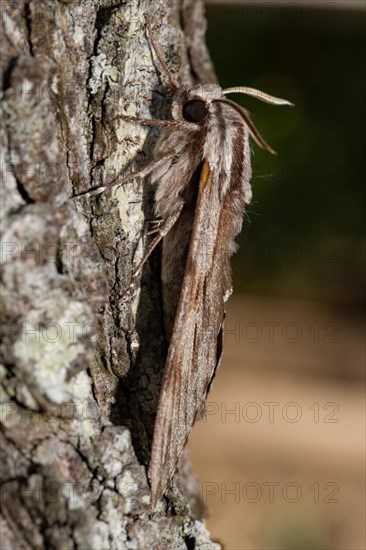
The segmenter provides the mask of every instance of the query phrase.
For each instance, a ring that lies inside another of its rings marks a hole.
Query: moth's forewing
[[[176,201],[184,200],[184,207],[179,218],[163,243],[163,264],[162,275],[165,323],[168,327],[169,347],[155,425],[149,474],[151,482],[153,505],[160,499],[169,484],[194,422],[203,405],[221,354],[224,304],[231,292],[231,275],[229,257],[235,251],[234,238],[241,230],[244,207],[251,199],[250,181],[251,173],[248,132],[241,114],[229,104],[216,99],[221,93],[216,85],[208,84],[183,92],[197,94],[210,104],[207,118],[198,132],[196,123],[192,125],[192,131],[184,134],[176,132],[161,136],[160,145],[176,150],[175,160],[168,171],[161,175],[155,198],[157,214],[176,210]],[[193,173],[197,166],[201,169],[199,181],[194,180]],[[180,295],[177,306],[173,295]]]
[[[222,242],[222,224],[226,217],[220,197],[218,185],[213,185],[213,176],[210,172],[208,162],[204,161],[200,179],[193,226],[183,282],[168,353],[155,425],[150,470],[153,504],[162,496],[175,470],[177,463],[185,445],[198,411],[204,401],[221,352],[221,330],[224,313],[224,297],[228,289],[228,243]]]

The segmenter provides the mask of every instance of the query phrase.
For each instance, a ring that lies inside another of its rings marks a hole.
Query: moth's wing
[[[190,432],[198,411],[205,400],[210,383],[221,355],[222,343],[222,330],[224,314],[224,300],[230,292],[231,284],[229,257],[230,242],[231,238],[229,212],[225,210],[225,205],[220,198],[219,186],[213,184],[214,176],[210,171],[208,162],[204,161],[200,179],[194,219],[184,278],[166,363],[162,387],[155,424],[149,475],[151,482],[153,504],[161,498],[173,474]]]

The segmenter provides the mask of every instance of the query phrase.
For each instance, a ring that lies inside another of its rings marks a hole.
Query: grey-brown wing
[[[167,358],[155,426],[149,475],[151,482],[153,504],[161,498],[175,470],[177,463],[185,445],[198,411],[206,397],[207,392],[221,354],[222,327],[224,314],[224,297],[231,285],[228,259],[229,255],[231,232],[224,227],[230,224],[229,213],[225,211],[220,198],[218,186],[213,185],[213,174],[209,172],[209,164],[205,161],[202,169],[190,244],[187,258],[184,278]]]

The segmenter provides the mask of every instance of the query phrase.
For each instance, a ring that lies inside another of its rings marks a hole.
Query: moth
[[[119,117],[136,123],[163,127],[155,146],[153,162],[138,172],[130,174],[117,184],[150,174],[152,183],[156,186],[154,208],[158,220],[154,231],[155,235],[134,275],[133,282],[138,277],[144,264],[158,243],[162,240],[162,262],[161,273],[165,330],[169,345],[154,429],[149,474],[151,486],[151,501],[154,506],[169,486],[193,425],[203,406],[214,375],[221,359],[225,303],[232,291],[230,257],[236,248],[234,239],[241,230],[244,210],[252,195],[250,183],[251,170],[249,134],[262,149],[275,153],[263,139],[243,108],[225,97],[232,93],[246,94],[275,105],[293,105],[287,101],[248,87],[221,88],[217,83],[180,86],[170,72],[156,43],[148,19],[147,26],[149,41],[173,92],[171,120],[153,120],[124,115]],[[101,193],[114,183],[83,193],[89,195]]]

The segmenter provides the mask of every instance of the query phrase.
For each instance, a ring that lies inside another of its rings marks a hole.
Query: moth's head
[[[177,90],[173,97],[172,106],[172,116],[174,120],[182,120],[199,124],[204,122],[209,112],[210,103],[214,100],[220,99],[222,96],[222,90],[220,86],[213,83],[202,84],[191,87],[188,85],[184,85]]]

